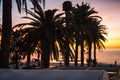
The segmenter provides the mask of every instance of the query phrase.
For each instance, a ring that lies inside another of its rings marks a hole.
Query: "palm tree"
[[[12,27],[12,0],[2,0],[3,8],[3,15],[2,20],[3,18],[2,22],[3,20],[2,25],[2,37],[1,44],[0,59],[0,68],[8,68],[9,62],[9,54],[10,50],[9,49],[10,43],[10,39]],[[16,0],[16,4],[17,2],[19,12],[21,12],[21,8],[22,10],[21,6],[25,6],[25,9],[27,9],[27,1],[25,0]],[[37,1],[41,1],[41,0],[35,0]],[[46,1],[42,0],[44,3]],[[1,0],[0,1],[1,3]],[[21,5],[22,4],[24,5]]]
[[[92,65],[91,64],[92,58],[91,60],[91,56],[92,52],[91,54],[92,50],[92,44],[93,38],[92,33],[95,33],[93,32],[94,28],[94,27],[91,26],[91,21],[92,23],[91,17],[90,20],[89,18],[87,22],[86,20],[86,26],[88,30],[86,32],[86,40],[88,47],[88,66]]]
[[[92,58],[91,60],[91,56],[92,52],[91,54],[92,47],[92,43],[93,43],[94,49],[94,58],[93,62],[95,66],[96,64],[96,48],[97,46],[100,50],[102,47],[105,48],[104,44],[101,42],[105,42],[106,40],[106,38],[102,35],[106,35],[107,34],[106,31],[106,27],[105,26],[100,24],[102,18],[99,16],[93,16],[87,19],[89,20],[86,22],[86,25],[88,25],[87,28],[88,28],[87,35],[85,36],[87,36],[86,40],[87,40],[88,47],[89,51],[88,49],[89,53],[88,62],[88,66],[92,65],[91,64]]]
[[[66,28],[69,28],[70,27],[69,23],[70,25],[70,20],[69,22],[70,16],[70,12],[72,8],[72,3],[69,1],[65,1],[63,4],[63,10],[65,11],[66,19]],[[64,44],[68,47],[67,48],[65,55],[65,65],[68,66],[69,66],[69,58],[70,54],[68,49],[69,47],[69,40],[67,35],[66,38],[66,42],[65,43],[67,44]]]
[[[22,18],[29,19],[32,21],[29,23],[24,23],[16,25],[16,27],[22,27],[26,25],[30,25],[34,27],[33,28],[29,28],[27,29],[31,29],[25,36],[22,40],[22,45],[27,47],[23,49],[25,49],[25,50],[28,54],[29,56],[31,52],[35,50],[35,48],[38,44],[39,42],[41,46],[40,45],[41,53],[41,67],[44,68],[48,68],[50,63],[50,56],[52,52],[54,56],[55,55],[58,55],[56,51],[56,41],[59,40],[59,34],[63,32],[64,30],[62,29],[63,25],[64,19],[60,17],[60,16],[64,14],[65,13],[62,13],[55,15],[57,11],[57,9],[50,10],[44,11],[43,11],[41,7],[37,2],[33,0],[32,2],[34,7],[35,6],[33,11],[27,9],[26,12],[28,14],[33,17],[24,17]],[[24,31],[24,28],[23,29]]]
[[[9,54],[7,53],[9,53],[10,39],[11,29],[12,31],[11,27],[12,29],[11,25],[12,26],[11,11],[11,7],[12,9],[11,5],[11,3],[12,5],[11,0],[4,0],[2,1],[3,3],[3,15],[2,20],[3,18],[2,27],[2,36],[1,45],[0,60],[0,68],[8,68],[9,60]]]
[[[96,55],[96,51],[97,47],[99,50],[106,47],[104,46],[103,41],[104,43],[107,39],[103,36],[106,35],[107,35],[106,28],[107,30],[106,26],[100,24],[101,20],[96,20],[96,18],[93,22],[93,26],[95,26],[94,34],[92,34],[93,36],[93,40],[94,52],[94,56],[93,65],[96,66],[97,62]]]
[[[98,13],[92,8],[91,8],[89,4],[82,2],[82,4],[80,7],[77,3],[77,6],[73,8],[72,12],[73,14],[73,20],[75,25],[73,26],[76,28],[74,33],[77,35],[75,39],[76,39],[76,48],[77,48],[79,44],[81,47],[81,66],[85,65],[84,64],[84,44],[86,35],[89,35],[88,31],[89,33],[89,31],[87,27],[85,26],[90,26],[86,24],[88,20],[88,18],[93,17],[91,15],[95,13]],[[78,52],[79,51],[76,51],[75,56],[76,56],[75,61],[75,65],[77,65],[77,60],[78,56],[77,58]]]

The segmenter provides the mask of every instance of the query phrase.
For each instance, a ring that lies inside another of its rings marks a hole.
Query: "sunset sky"
[[[98,13],[97,15],[101,16],[103,19],[102,24],[105,25],[106,25],[108,34],[107,38],[108,40],[105,44],[106,48],[119,48],[120,50],[120,0],[70,0],[68,1],[72,1],[74,7],[77,3],[78,3],[80,6],[82,1],[89,3],[90,3],[90,5],[92,8],[93,6],[95,10],[99,12]],[[55,8],[60,10],[61,13],[62,11],[62,3],[67,0],[46,0],[46,9],[45,7],[46,11],[48,9],[53,9]],[[17,4],[13,3],[14,7],[13,5],[13,25],[23,22],[25,22],[25,20],[21,20],[21,18],[19,18],[25,15],[25,14],[20,15],[17,10],[16,5]],[[1,12],[0,15],[1,16]],[[3,17],[0,17],[1,18]]]

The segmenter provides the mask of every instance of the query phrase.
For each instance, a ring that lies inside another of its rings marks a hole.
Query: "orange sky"
[[[120,0],[69,0],[73,2],[73,4],[74,6],[77,2],[80,6],[81,2],[82,1],[90,3],[91,7],[94,7],[97,12],[98,10],[98,14],[96,14],[100,16],[104,19],[103,20],[102,24],[106,25],[107,29],[108,27],[107,33],[108,31],[108,35],[107,37],[108,41],[105,44],[107,49],[108,48],[119,48],[120,50]],[[51,9],[56,8],[60,10],[61,13],[62,10],[62,3],[67,0],[46,0],[46,10],[49,9]],[[15,24],[27,21],[28,20],[21,20],[20,17],[21,17],[26,14],[19,15],[16,9],[15,4],[13,7],[13,25],[15,25]],[[3,17],[0,17],[0,19],[1,18]],[[1,15],[1,12],[0,14]]]

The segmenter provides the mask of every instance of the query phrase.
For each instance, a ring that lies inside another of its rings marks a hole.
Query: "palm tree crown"
[[[22,27],[26,25],[30,25],[34,27],[28,29],[30,29],[30,30],[25,36],[22,40],[22,45],[25,46],[26,46],[26,50],[29,50],[26,52],[30,53],[33,51],[30,51],[35,49],[35,48],[38,44],[40,42],[42,52],[41,56],[42,55],[41,59],[42,61],[42,67],[44,68],[48,68],[49,66],[49,59],[52,52],[55,55],[59,55],[56,52],[56,45],[57,47],[56,42],[59,38],[60,37],[58,37],[61,32],[64,32],[61,30],[63,30],[62,28],[64,20],[65,19],[61,18],[61,14],[62,15],[65,13],[56,14],[57,9],[50,10],[44,11],[43,11],[41,7],[36,1],[32,1],[33,5],[35,5],[35,9],[32,11],[27,9],[26,12],[28,14],[32,16],[30,17],[24,17],[22,18],[29,19],[32,21],[29,23],[25,23],[16,25],[16,27]]]

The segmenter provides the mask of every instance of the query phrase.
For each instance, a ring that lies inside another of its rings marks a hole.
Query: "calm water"
[[[103,51],[97,51],[97,61],[102,63],[113,64],[114,64],[115,60],[116,61],[118,62],[116,63],[120,65],[120,49],[106,49]]]
[[[103,51],[97,51],[97,59],[98,63],[103,63],[110,64],[114,64],[116,60],[117,62],[117,64],[120,65],[120,49],[106,49]],[[37,54],[36,56],[32,56],[32,58],[37,58]],[[89,55],[85,54],[85,57],[87,60],[87,56]],[[52,60],[52,63],[54,63],[54,60],[53,62]],[[24,63],[26,60],[25,58]],[[58,63],[60,62],[56,62],[55,63]],[[86,62],[86,61],[85,59],[85,64]]]
[[[96,53],[97,58],[97,62],[100,63],[111,64],[115,64],[115,61],[117,61],[117,65],[120,65],[120,49],[106,49],[102,51],[101,49],[101,51],[97,50],[97,55]],[[85,62],[83,63],[86,63],[86,60],[88,56],[88,54],[83,55],[85,56]],[[92,53],[92,60],[93,58],[93,51]],[[79,54],[78,56],[80,56]],[[79,52],[80,52],[80,51],[79,50]],[[80,60],[80,57],[79,58]]]

